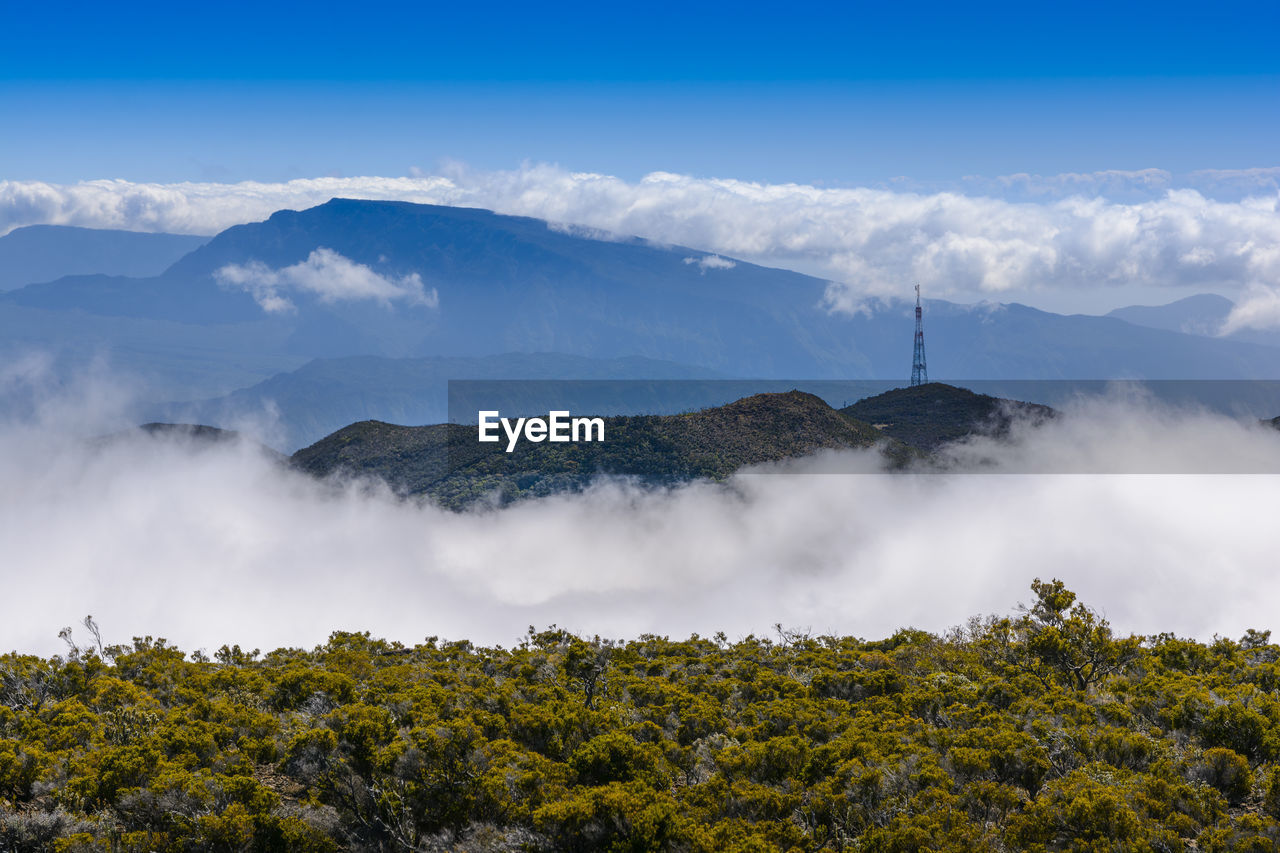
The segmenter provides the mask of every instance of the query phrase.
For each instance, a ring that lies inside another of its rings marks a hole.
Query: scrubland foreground
[[[430,639],[413,647],[340,631],[315,650],[282,649],[266,655],[225,646],[210,659],[149,637],[105,647],[93,619],[86,619],[91,648],[67,628],[68,655],[49,659],[13,653],[0,658],[0,851],[650,850],[1043,850],[1272,851],[1280,842],[1280,650],[1265,631],[1204,643],[1168,635],[1122,638],[1059,581],[1035,581],[1032,602],[1008,617],[977,618],[941,637],[909,629],[877,642],[783,630],[770,637],[669,639],[652,635],[621,643],[534,628],[512,650]]]

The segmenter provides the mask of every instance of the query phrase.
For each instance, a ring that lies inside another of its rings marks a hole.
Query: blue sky
[[[1276,165],[1280,128],[1280,4],[1258,2],[1201,4],[819,4],[734,5],[678,4],[437,5],[167,4],[27,4],[5,10],[11,34],[0,56],[0,179],[65,182],[110,177],[140,181],[277,180],[324,175],[400,175],[455,159],[481,169],[510,169],[528,160],[634,178],[653,171],[832,186],[884,185],[901,176],[925,183],[1024,172],[1047,174],[1156,167],[1177,172]]]
[[[1136,302],[1156,303],[1207,290],[1247,301],[1255,324],[1280,327],[1280,52],[1280,1],[1212,3],[1105,3],[465,4],[9,4],[0,54],[0,232],[40,222],[204,234],[339,195],[476,206],[668,241],[828,277],[864,296],[898,292],[911,280],[943,298],[1017,300],[1057,310],[1102,310]]]

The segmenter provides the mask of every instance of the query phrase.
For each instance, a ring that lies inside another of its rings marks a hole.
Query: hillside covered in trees
[[[358,633],[335,632],[323,647],[260,653],[226,645],[209,659],[149,637],[104,646],[91,618],[84,638],[67,629],[68,654],[50,659],[13,653],[0,657],[0,851],[305,851],[794,850],[1271,851],[1280,843],[1280,650],[1265,631],[1204,643],[1171,636],[1122,637],[1060,582],[1034,582],[1030,605],[937,635],[908,629],[876,641],[781,630],[768,637],[606,640],[532,628],[513,649],[431,638],[410,647]]]
[[[1040,424],[1056,414],[1049,407],[992,397],[941,383],[890,391],[837,410],[812,394],[797,391],[757,394],[726,405],[678,415],[613,416],[605,419],[604,443],[534,444],[522,442],[509,454],[502,443],[478,444],[475,425],[449,424],[416,427],[366,421],[350,425],[293,454],[294,466],[318,477],[352,474],[380,478],[403,494],[427,496],[455,510],[487,498],[500,503],[582,489],[599,475],[626,476],[651,485],[668,485],[698,479],[722,480],[744,466],[792,459],[826,449],[858,449],[879,446],[890,469],[922,461],[944,444],[977,434],[1005,436],[1017,418]]]
[[[605,417],[605,442],[520,444],[509,454],[502,443],[479,444],[476,427],[457,424],[410,427],[367,421],[351,425],[294,454],[293,465],[313,475],[354,474],[379,477],[401,493],[427,495],[445,506],[459,508],[494,494],[502,502],[580,489],[600,474],[634,477],[648,484],[667,485],[700,478],[721,480],[744,466],[794,458],[825,449],[868,448],[880,443],[891,461],[909,459],[911,451],[864,422],[845,416],[814,395],[792,390],[786,393],[758,394],[726,405],[684,414]]]
[[[994,397],[943,383],[934,382],[918,386],[895,389],[856,402],[839,410],[843,415],[871,424],[888,436],[921,451],[931,452],[946,444],[979,433],[1001,437],[1007,435],[1017,420],[1038,424],[1055,416],[1055,411],[1048,406]]]

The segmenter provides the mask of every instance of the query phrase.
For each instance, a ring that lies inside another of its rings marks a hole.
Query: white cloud
[[[731,269],[736,266],[736,262],[713,254],[696,257],[688,257],[683,259],[683,263],[687,265],[697,265],[704,272],[709,269]]]
[[[335,629],[364,630],[412,643],[432,634],[509,645],[530,623],[614,636],[766,633],[774,623],[878,639],[907,624],[938,632],[974,614],[1009,611],[1033,577],[1060,577],[1123,630],[1238,636],[1248,627],[1271,628],[1280,609],[1280,578],[1274,571],[1273,507],[1280,501],[1280,474],[1092,474],[1098,471],[1277,471],[1280,434],[1203,414],[1174,414],[1141,400],[1106,399],[1024,436],[1010,449],[979,444],[963,452],[999,475],[911,476],[877,474],[870,454],[829,454],[769,473],[651,493],[608,481],[587,494],[532,501],[498,512],[450,513],[355,483],[321,484],[287,470],[243,444],[194,448],[162,438],[86,446],[73,438],[118,425],[74,408],[76,401],[109,399],[111,392],[78,387],[43,417],[0,429],[0,541],[5,543],[6,590],[0,601],[0,648],[58,652],[57,630],[92,612],[112,642],[143,634],[162,635],[184,647],[312,645]],[[817,474],[838,465],[861,474]]]
[[[1154,198],[1175,187],[1175,176],[1166,170],[1151,168],[1139,170],[1104,170],[1086,173],[1066,173],[1051,175],[1020,173],[987,178],[980,176],[969,176],[964,179],[965,189],[986,194],[1013,195],[1029,199],[1056,199],[1079,195],[1091,196],[1100,195],[1115,199]]]
[[[534,164],[514,171],[476,172],[454,167],[449,174],[400,178],[318,178],[274,184],[137,184],[114,180],[65,185],[0,181],[0,233],[22,224],[45,222],[210,234],[233,224],[262,219],[279,208],[305,208],[338,196],[482,207],[566,224],[570,233],[637,235],[662,244],[691,246],[723,256],[800,269],[839,282],[830,293],[831,306],[853,310],[866,296],[903,295],[916,280],[934,297],[1133,286],[1244,288],[1280,283],[1280,194],[1269,188],[1270,170],[1253,170],[1227,178],[1252,182],[1260,194],[1233,201],[1217,201],[1158,170],[1058,176],[1056,186],[1086,188],[1063,197],[1051,192],[1042,200],[1017,202],[991,196],[862,188],[826,188],[795,184],[766,184],[656,172],[634,181]],[[1109,183],[1148,186],[1150,195],[1124,204],[1097,193]],[[1047,180],[1009,176],[1009,185]],[[1215,172],[1205,182],[1228,180]]]
[[[1242,298],[1238,300],[1217,332],[1223,335],[1246,329],[1273,329],[1280,328],[1280,292],[1275,288],[1263,286],[1256,286],[1247,290]]]
[[[387,307],[393,301],[438,308],[438,292],[434,289],[426,291],[418,273],[396,278],[380,275],[367,266],[353,262],[335,251],[323,247],[312,251],[305,261],[275,270],[259,262],[226,265],[215,271],[214,276],[221,285],[248,291],[263,309],[270,313],[292,311],[296,307],[283,292],[290,290],[313,294],[323,302],[371,300]]]
[[[120,180],[100,180],[64,185],[27,181],[0,181],[0,235],[22,225],[42,223],[194,234],[212,234],[236,224],[265,219],[275,210],[308,208],[336,197],[395,199],[424,203],[449,203],[456,190],[448,178],[327,177],[276,183],[246,182],[231,184],[187,182],[170,184],[136,183]]]
[[[1238,201],[1253,196],[1280,193],[1280,166],[1245,169],[1206,169],[1180,173],[1154,168],[1134,170],[1103,170],[1085,173],[1039,174],[1019,173],[993,177],[978,175],[966,176],[958,182],[930,183],[902,179],[893,183],[894,188],[930,192],[948,189],[972,195],[988,195],[1009,200],[1046,202],[1075,196],[1102,197],[1114,202],[1132,203],[1157,200],[1173,189],[1192,189],[1207,197],[1223,201]]]
[[[1201,188],[1210,193],[1234,194],[1245,196],[1268,195],[1280,192],[1280,167],[1263,167],[1244,169],[1209,169],[1192,172],[1188,177],[1190,184]]]

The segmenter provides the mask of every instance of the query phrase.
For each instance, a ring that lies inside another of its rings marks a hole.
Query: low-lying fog
[[[0,381],[25,393],[25,413],[0,425],[0,648],[48,654],[63,651],[57,631],[92,613],[108,643],[146,634],[165,637],[185,650],[315,645],[335,629],[364,630],[412,645],[429,635],[509,646],[532,624],[607,636],[772,633],[772,624],[879,639],[906,625],[940,632],[974,614],[1004,613],[1028,598],[1032,577],[1059,577],[1124,631],[1239,637],[1247,627],[1280,627],[1280,573],[1275,571],[1280,480],[1280,472],[1280,431],[1202,413],[1171,411],[1134,397],[1084,401],[1044,427],[1015,434],[1012,446],[985,443],[956,451],[960,469],[1003,474],[880,475],[874,453],[826,454],[778,468],[741,474],[726,485],[699,484],[653,492],[617,481],[601,482],[585,493],[460,514],[401,499],[368,483],[323,484],[291,471],[248,443],[209,445],[139,434],[106,443],[84,440],[119,429],[120,389],[100,378],[56,391],[32,391],[28,377],[11,368]]]

